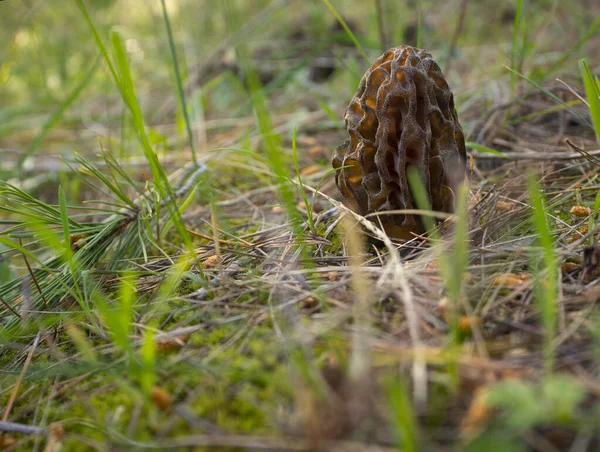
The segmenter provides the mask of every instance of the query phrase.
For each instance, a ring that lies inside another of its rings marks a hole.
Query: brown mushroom
[[[438,65],[426,51],[408,46],[400,46],[389,50],[379,57],[363,77],[357,91],[346,110],[345,119],[349,137],[334,153],[332,164],[336,170],[336,183],[348,206],[356,212],[365,215],[372,213],[416,208],[407,179],[407,169],[411,166],[416,168],[428,193],[433,211],[452,212],[454,208],[454,188],[465,176],[466,151],[463,133],[457,117],[452,93]],[[424,229],[420,217],[409,214],[388,213],[379,216],[388,235],[395,238],[413,238],[411,232],[422,233]]]

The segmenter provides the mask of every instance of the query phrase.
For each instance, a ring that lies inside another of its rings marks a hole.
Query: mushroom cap
[[[453,95],[438,65],[427,51],[403,45],[389,50],[377,59],[365,74],[345,113],[345,121],[349,137],[335,151],[332,164],[336,171],[336,183],[348,207],[361,215],[416,208],[407,178],[408,167],[414,167],[420,176],[433,210],[451,213],[454,209],[454,187],[465,178],[466,151],[463,132],[455,109]],[[411,232],[424,233],[424,226],[417,215],[398,213],[384,213],[379,216],[388,235],[395,238],[412,238]]]

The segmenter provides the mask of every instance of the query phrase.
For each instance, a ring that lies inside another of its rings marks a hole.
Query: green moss
[[[177,354],[160,352],[156,362],[159,386],[172,396],[174,403],[185,402],[192,415],[211,423],[225,432],[266,432],[275,435],[279,412],[292,404],[293,389],[290,385],[286,360],[270,323],[264,323],[252,327],[235,342],[230,341],[240,332],[240,322],[208,325],[206,329],[191,336],[185,349],[179,350],[187,356],[180,360]],[[79,450],[82,446],[76,439],[83,436],[107,449],[123,447],[123,438],[144,442],[153,442],[158,430],[170,422],[169,437],[202,433],[182,418],[173,423],[173,413],[160,411],[137,387],[126,362],[115,365],[107,361],[94,364],[67,357],[77,352],[66,332],[61,332],[58,337],[60,345],[59,350],[68,359],[56,361],[52,355],[36,355],[29,369],[27,377],[19,392],[27,397],[18,398],[12,412],[28,416],[38,409],[31,401],[46,399],[50,387],[57,383],[64,383],[69,389],[54,396],[48,406],[47,423],[59,422],[64,425],[67,433],[63,450]],[[169,302],[169,306],[177,311],[171,321],[176,322],[193,314],[194,310],[187,311],[180,302]],[[22,352],[6,349],[1,358],[5,366]],[[132,414],[142,408],[134,430],[130,425]],[[3,386],[13,385],[16,380],[16,374],[3,379]],[[6,404],[10,391],[5,391],[0,398],[0,403]],[[104,360],[122,358],[119,351],[111,357],[103,356]],[[197,388],[202,388],[192,400],[187,397]],[[105,344],[104,340],[91,339],[95,346]],[[220,318],[221,314],[207,313],[206,316]],[[216,351],[208,362],[203,360]],[[82,381],[76,378],[88,375]],[[190,355],[190,349],[198,351]]]
[[[330,233],[327,238],[331,244],[323,246],[323,249],[326,255],[338,255],[342,254],[343,250],[343,235],[339,234],[335,232]],[[317,235],[321,237],[325,235],[327,228],[331,225],[327,224],[319,224],[317,227]]]

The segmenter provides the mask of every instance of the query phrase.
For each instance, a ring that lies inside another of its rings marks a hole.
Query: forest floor
[[[218,7],[207,1],[167,2],[149,6],[133,0],[76,1],[64,12],[39,2],[0,2],[0,432],[0,448],[8,450],[307,450],[358,451],[483,450],[588,451],[600,449],[600,349],[598,216],[600,212],[600,82],[585,75],[600,69],[600,6],[593,1],[523,2],[501,7],[494,2],[421,2],[400,8],[388,2],[330,1],[225,1]],[[400,44],[420,45],[434,56],[452,89],[468,148],[468,187],[457,214],[439,225],[440,234],[417,235],[409,241],[389,240],[376,225],[344,208],[331,168],[332,151],[347,138],[342,116],[366,69],[386,48]]]

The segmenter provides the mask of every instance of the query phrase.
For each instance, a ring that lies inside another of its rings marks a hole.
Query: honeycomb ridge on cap
[[[348,206],[359,214],[416,208],[407,180],[407,168],[414,165],[420,175],[434,211],[450,212],[454,211],[454,197],[452,189],[465,175],[466,151],[463,134],[454,105],[453,95],[438,65],[427,51],[407,46],[400,46],[387,51],[377,59],[364,76],[345,113],[345,121],[349,137],[335,151],[332,162],[334,168],[349,167],[336,171],[336,183]],[[410,232],[423,233],[423,226],[418,216],[401,214],[386,214],[379,216],[390,236],[401,238],[411,238]]]

